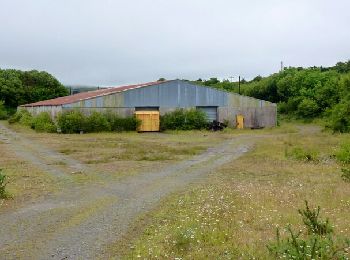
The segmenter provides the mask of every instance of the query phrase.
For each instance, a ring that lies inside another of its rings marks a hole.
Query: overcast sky
[[[265,76],[278,71],[282,60],[286,66],[330,66],[350,58],[350,0],[247,0],[243,1],[231,0],[58,0],[0,0],[0,68],[34,69],[48,71],[65,84],[97,85],[104,86],[152,81],[162,77],[169,79],[180,78],[192,79],[213,77],[226,78],[240,75],[248,79],[260,74]]]

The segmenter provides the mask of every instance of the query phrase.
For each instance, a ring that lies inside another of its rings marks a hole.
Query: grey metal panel
[[[190,84],[181,84],[179,90],[179,98],[178,102],[180,107],[191,107],[196,106],[196,98],[197,86]]]
[[[103,107],[104,106],[103,103],[103,97],[97,97],[96,100],[96,106],[99,107]]]
[[[195,86],[197,87],[196,100],[196,106],[226,106],[227,104],[227,97],[228,93],[218,90],[211,88],[199,86]]]
[[[167,83],[159,85],[158,86],[159,106],[164,107],[177,107],[179,106],[178,97],[178,86],[179,86],[177,81],[172,81]]]
[[[175,80],[151,86],[129,90],[124,92],[124,103],[125,107],[159,106],[160,107],[184,107],[182,108],[198,106],[223,106],[227,105],[228,99],[228,93],[226,92],[202,86],[198,86],[181,80]]]
[[[203,111],[207,116],[208,121],[211,122],[215,120],[217,120],[217,107],[207,106],[205,107],[197,107],[197,109]]]
[[[151,86],[140,88],[130,90],[123,92],[125,103],[125,107],[132,107],[153,106],[159,106],[159,85],[154,85],[152,86]]]
[[[88,99],[84,101],[84,106],[87,107],[92,107],[92,100],[90,99]]]

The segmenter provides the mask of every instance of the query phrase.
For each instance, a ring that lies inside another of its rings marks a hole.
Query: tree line
[[[288,67],[278,73],[275,73],[267,77],[258,76],[249,81],[242,79],[240,90],[241,94],[273,102],[278,104],[278,112],[293,117],[307,119],[322,118],[326,120],[329,127],[335,131],[344,132],[350,132],[350,61],[346,62],[338,62],[335,66],[329,67],[311,67],[307,68],[297,67]],[[57,79],[47,72],[34,70],[28,71],[23,71],[11,69],[0,70],[0,119],[5,117],[10,112],[15,111],[16,107],[20,105],[58,97],[68,95],[69,92]],[[195,83],[238,93],[239,91],[238,82],[231,82],[228,80],[221,81],[216,78],[211,78],[207,80],[198,79]]]
[[[16,107],[20,105],[58,97],[68,95],[69,93],[67,89],[52,75],[44,71],[30,70],[32,71],[24,71],[12,69],[0,69],[0,101],[5,109],[11,112],[16,109]]]
[[[344,132],[350,132],[350,61],[345,62],[338,62],[335,66],[329,67],[312,67],[308,68],[296,67],[289,67],[279,72],[266,77],[257,76],[252,81],[241,80],[241,94],[277,103],[279,112],[293,117],[307,119],[322,118],[327,121],[327,125],[335,131]],[[220,81],[216,78],[211,78],[208,80],[197,80],[196,83],[238,93],[238,82],[231,82],[227,80]]]

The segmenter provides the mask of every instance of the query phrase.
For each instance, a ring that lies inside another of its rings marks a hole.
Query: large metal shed
[[[179,108],[189,109],[194,108],[204,111],[207,115],[209,120],[216,120],[222,122],[227,121],[232,126],[236,126],[237,116],[244,116],[244,127],[254,128],[261,127],[271,127],[276,125],[277,121],[277,109],[276,104],[269,102],[209,87],[194,84],[190,82],[181,80],[151,82],[142,84],[123,86],[97,90],[54,99],[19,106],[23,109],[28,110],[31,114],[35,115],[41,112],[49,112],[53,118],[61,112],[77,109],[84,113],[89,114],[94,111],[101,112],[113,112],[123,116],[131,116],[137,111],[159,111],[161,115]]]

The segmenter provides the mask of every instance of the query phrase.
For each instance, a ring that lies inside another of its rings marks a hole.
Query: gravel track
[[[159,171],[147,172],[123,178],[117,181],[86,186],[72,186],[58,194],[52,195],[14,211],[0,214],[0,223],[7,223],[0,226],[0,258],[9,259],[85,259],[108,258],[106,247],[120,238],[139,215],[148,211],[155,207],[159,201],[172,192],[182,189],[190,183],[199,181],[219,167],[239,157],[249,150],[253,144],[253,140],[240,136],[224,142],[188,160],[177,163]],[[18,156],[35,164],[58,178],[69,178],[69,174],[51,164],[55,160],[65,161],[71,170],[89,170],[88,166],[82,164],[63,155],[31,142],[22,137],[0,124],[0,139],[4,140],[11,145]],[[48,158],[44,157],[48,153]]]
[[[30,162],[47,173],[55,177],[62,178],[70,178],[69,173],[83,171],[87,168],[80,162],[62,154],[51,150],[43,146],[25,138],[21,136],[17,133],[8,128],[0,122],[0,141],[6,144],[10,144],[10,148],[18,157],[22,159]],[[64,164],[66,169],[64,171],[56,165]]]

